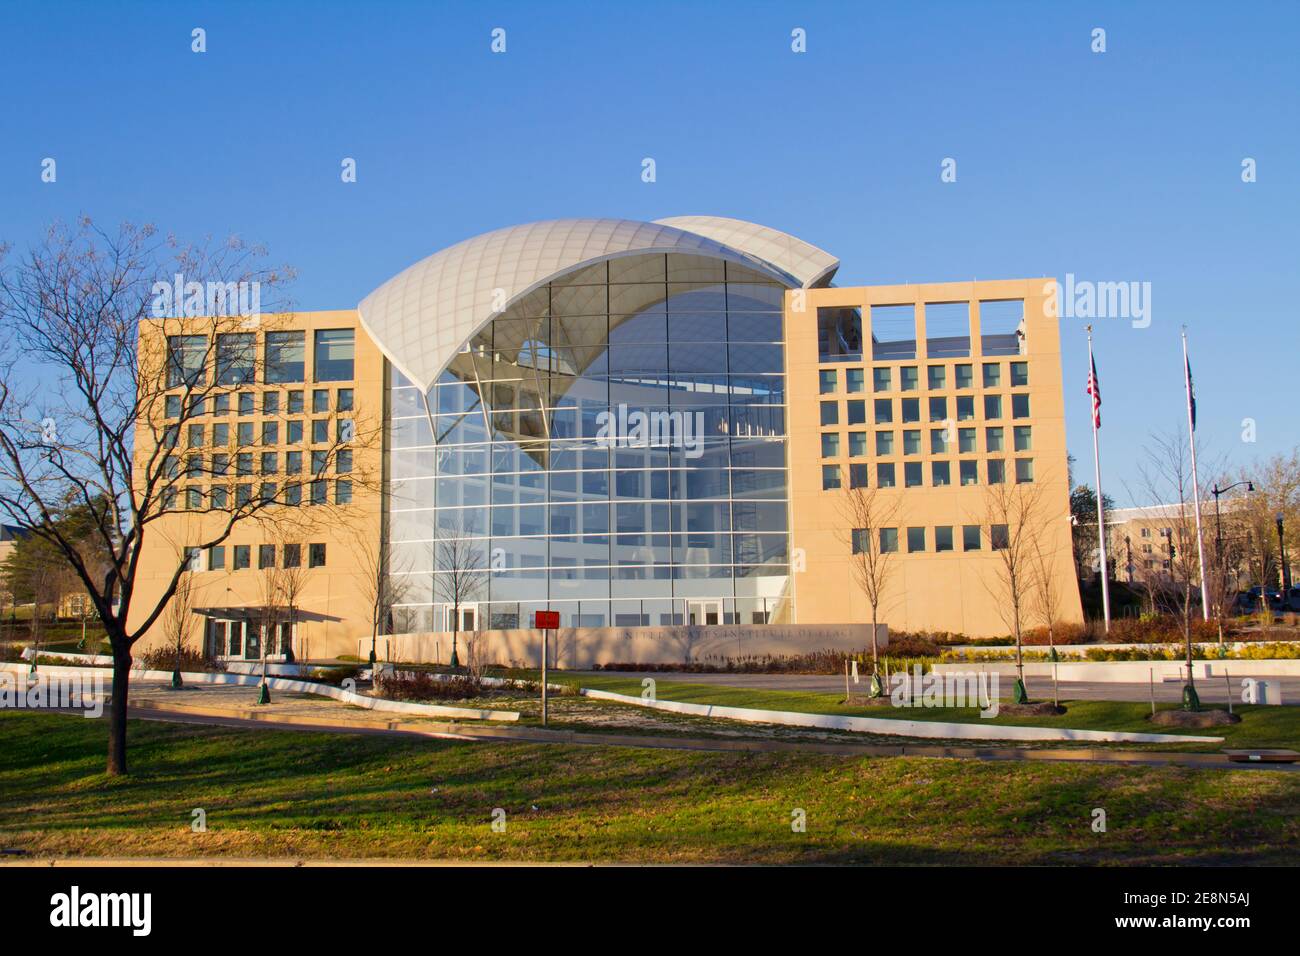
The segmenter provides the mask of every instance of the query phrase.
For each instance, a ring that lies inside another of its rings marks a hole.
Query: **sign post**
[[[546,726],[548,722],[548,688],[547,683],[548,631],[559,627],[559,615],[557,611],[534,611],[534,627],[541,630],[541,708],[542,726]]]

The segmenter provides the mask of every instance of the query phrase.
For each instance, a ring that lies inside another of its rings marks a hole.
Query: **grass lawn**
[[[66,714],[0,712],[0,846],[45,854],[295,856],[667,862],[1108,863],[1293,863],[1300,838],[1300,775],[1263,771],[1218,771],[1080,764],[1023,764],[914,758],[866,758],[812,754],[717,753],[541,745],[504,745],[223,728],[131,721],[133,776],[116,780],[102,774],[107,723]],[[206,810],[208,833],[191,833],[192,809]],[[505,833],[493,832],[489,821],[498,806],[507,812]],[[1108,832],[1092,832],[1092,809],[1107,812]],[[794,810],[806,811],[806,833],[791,831]]]
[[[1188,744],[1116,745],[1128,750],[1137,747],[1164,750],[1217,751],[1224,748],[1266,747],[1300,749],[1300,707],[1235,705],[1233,710],[1243,718],[1239,724],[1203,729],[1187,729],[1153,726],[1145,717],[1151,712],[1148,702],[1063,701],[1068,713],[1060,716],[999,716],[995,718],[981,718],[976,708],[904,708],[888,706],[854,706],[843,704],[843,694],[748,688],[671,680],[671,675],[653,675],[658,699],[702,704],[862,717],[1070,728],[1084,730],[1100,730],[1216,736],[1224,738],[1224,743]],[[547,678],[559,683],[638,696],[642,693],[641,678],[555,672]],[[1157,709],[1175,709],[1175,704],[1158,704]]]

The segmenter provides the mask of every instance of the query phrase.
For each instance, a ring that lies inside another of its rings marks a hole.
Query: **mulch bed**
[[[1176,709],[1160,711],[1146,718],[1155,725],[1189,728],[1200,728],[1222,726],[1238,723],[1242,720],[1239,715],[1229,713],[1225,710],[1214,709],[1194,712]]]

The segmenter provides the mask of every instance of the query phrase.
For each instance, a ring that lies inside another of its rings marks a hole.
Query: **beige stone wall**
[[[569,669],[584,669],[607,663],[668,663],[707,662],[752,657],[785,657],[824,651],[859,652],[871,646],[869,624],[844,625],[741,625],[558,629],[549,636],[549,665]],[[484,664],[536,667],[540,664],[541,631],[522,629],[456,634],[459,660],[464,664],[472,649]],[[454,635],[447,633],[424,633],[380,638],[378,658],[407,663],[448,663]],[[888,629],[882,624],[878,630],[877,648],[883,652],[888,646]],[[365,658],[369,653],[369,639],[359,640],[356,655]]]
[[[256,395],[254,415],[207,416],[194,420],[210,426],[215,421],[230,422],[233,443],[236,422],[253,422],[257,445],[247,449],[258,455],[264,450],[282,452],[287,451],[285,422],[292,419],[304,421],[304,442],[291,448],[310,453],[312,418],[336,417],[312,413],[312,389],[329,389],[332,410],[338,388],[353,388],[358,440],[353,446],[354,502],[346,506],[317,506],[304,505],[268,509],[267,521],[249,520],[238,523],[225,545],[225,569],[208,571],[208,555],[200,555],[200,570],[194,573],[196,619],[192,642],[197,647],[207,619],[253,615],[263,602],[265,572],[258,570],[258,545],[273,544],[294,543],[300,544],[305,567],[310,543],[326,544],[326,565],[305,571],[294,653],[317,658],[355,653],[358,636],[371,632],[367,581],[380,526],[378,485],[382,460],[379,430],[385,397],[384,358],[359,324],[355,310],[291,314],[268,319],[264,328],[306,331],[306,383],[233,386],[232,392],[251,391]],[[222,515],[178,512],[151,525],[131,611],[131,626],[136,626],[153,607],[175,567],[177,549],[202,540],[225,522]],[[314,383],[312,372],[312,339],[316,329],[356,329],[354,381]],[[280,443],[272,448],[260,445],[261,423],[269,418],[280,421]],[[236,545],[250,545],[251,568],[233,571],[233,553]],[[266,391],[280,391],[280,413],[264,416],[261,396]],[[288,415],[286,394],[290,390],[304,391],[304,414]],[[165,642],[162,624],[156,624],[137,646],[138,651]],[[181,436],[181,455],[187,452],[185,435]],[[195,449],[209,455],[214,448]]]
[[[1044,312],[1045,279],[806,290],[786,294],[786,337],[792,548],[803,568],[794,574],[795,620],[804,624],[870,620],[870,609],[852,574],[842,492],[822,490],[822,464],[839,464],[846,489],[850,462],[866,462],[871,486],[876,484],[876,462],[895,462],[897,487],[881,493],[899,501],[899,551],[881,615],[893,630],[942,630],[983,637],[1011,631],[999,611],[1002,597],[986,535],[980,552],[963,553],[961,528],[968,524],[986,525],[986,461],[993,456],[1005,459],[1008,481],[1014,480],[1014,458],[1031,456],[1044,507],[1045,538],[1060,592],[1060,621],[1083,620],[1072,568],[1060,349],[1057,320]],[[867,354],[863,362],[818,362],[817,307],[850,305],[862,309]],[[915,359],[872,362],[870,355],[870,305],[915,304],[918,332]],[[1026,323],[1025,354],[1013,357],[980,355],[979,302],[1000,299],[1024,299]],[[968,358],[929,358],[926,353],[925,302],[970,302],[972,352]],[[953,417],[957,395],[974,395],[975,418],[953,426],[976,428],[976,454],[931,454],[929,419],[927,408],[930,395],[946,395]],[[932,488],[929,465],[934,459],[951,461],[952,485]],[[877,397],[894,399],[894,423],[875,425],[872,405]],[[996,456],[985,451],[985,427],[1002,425],[1006,451]],[[921,422],[907,425],[900,422],[900,398],[920,398]],[[927,551],[907,554],[906,526],[927,528]],[[1009,387],[1009,362],[1024,361],[1030,366],[1028,388]],[[934,552],[934,527],[952,526],[956,549],[946,553]],[[1013,443],[1014,425],[1032,426],[1032,453],[1016,454]],[[997,421],[985,420],[983,396],[993,392],[1003,395],[1003,417]],[[980,483],[967,487],[960,485],[958,461],[977,460]],[[902,455],[902,431],[909,428],[922,431],[920,455]],[[1025,420],[1011,418],[1011,394],[1028,393],[1032,415]],[[847,425],[846,400],[866,401],[867,421],[861,425]],[[1001,386],[985,390],[981,366],[985,361],[1001,363]],[[903,463],[922,462],[923,486],[904,488]],[[895,446],[892,456],[876,455],[875,431],[893,430]],[[849,432],[865,431],[868,454],[858,459],[849,457]],[[819,395],[819,371],[837,369],[838,387],[834,394]],[[856,395],[845,392],[845,371],[862,368],[865,389]],[[820,402],[837,401],[840,425],[820,425]],[[840,455],[822,458],[821,433],[840,433]],[[955,365],[973,365],[973,389],[956,390]],[[891,390],[873,392],[873,367],[891,368]],[[931,392],[926,369],[932,365],[945,367],[946,388]],[[918,368],[917,391],[901,392],[901,367]]]

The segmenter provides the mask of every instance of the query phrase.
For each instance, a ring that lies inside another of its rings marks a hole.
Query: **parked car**
[[[1284,610],[1300,613],[1300,587],[1293,586],[1289,591],[1284,606]]]
[[[1266,593],[1269,609],[1276,611],[1283,610],[1282,596],[1279,590],[1269,587],[1266,592],[1258,585],[1245,592],[1249,600],[1248,610],[1257,611],[1261,610],[1261,592]]]

